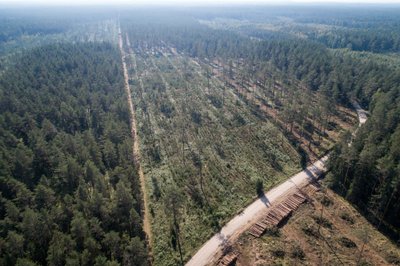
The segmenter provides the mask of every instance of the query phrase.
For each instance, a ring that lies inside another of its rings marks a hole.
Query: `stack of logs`
[[[219,261],[218,266],[228,266],[233,265],[236,261],[238,257],[238,252],[234,251],[227,254]]]
[[[300,193],[295,193],[287,198],[287,199],[274,207],[264,216],[262,220],[253,225],[249,230],[250,234],[256,237],[260,237],[265,231],[269,227],[277,226],[295,210],[303,203],[306,201],[306,196]]]
[[[302,192],[308,195],[309,196],[313,195],[315,192],[320,191],[321,187],[321,185],[319,183],[315,182],[314,183],[310,183],[309,185],[304,188]]]

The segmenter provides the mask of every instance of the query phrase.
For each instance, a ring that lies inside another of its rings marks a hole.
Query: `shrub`
[[[324,196],[321,200],[321,204],[322,204],[326,207],[328,207],[332,205],[333,203],[328,197]]]
[[[344,220],[350,224],[354,224],[354,219],[347,213],[345,212],[340,214],[340,218]]]
[[[353,241],[346,237],[341,237],[343,238],[339,238],[341,239],[339,240],[342,246],[349,248],[354,248],[358,246],[353,242]]]
[[[167,102],[163,102],[160,107],[160,111],[168,118],[171,118],[173,115],[174,110],[174,106],[171,103]]]
[[[386,258],[386,261],[389,263],[396,265],[400,265],[400,257],[396,256],[398,255],[393,254],[389,254]]]
[[[278,227],[274,226],[272,227],[268,227],[265,232],[265,234],[271,236],[278,237],[280,236],[280,232]]]
[[[280,249],[276,249],[278,250],[273,250],[272,253],[273,256],[279,258],[283,258],[285,255],[285,251],[284,251]]]
[[[324,217],[317,216],[313,216],[313,218],[317,224],[318,224],[326,228],[332,229],[332,224],[329,220]]]
[[[194,111],[192,111],[191,114],[191,118],[193,122],[199,125],[201,124],[202,120],[201,113]]]
[[[260,197],[264,195],[263,185],[263,181],[261,179],[257,179],[256,184],[256,191],[258,196]]]
[[[299,245],[295,245],[292,250],[291,255],[292,258],[303,259],[305,258],[305,254],[301,247]]]
[[[302,231],[308,236],[311,236],[317,238],[319,237],[319,233],[318,232],[314,227],[308,225],[304,225],[306,226],[302,227]]]
[[[222,101],[218,98],[215,96],[211,95],[209,96],[208,96],[213,106],[215,106],[217,108],[222,108]]]

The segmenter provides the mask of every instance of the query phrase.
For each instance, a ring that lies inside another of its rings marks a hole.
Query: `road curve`
[[[203,245],[191,259],[187,262],[186,266],[198,266],[207,265],[211,263],[219,251],[221,251],[226,244],[233,240],[246,230],[266,213],[266,212],[275,201],[285,195],[293,192],[309,183],[314,179],[326,171],[325,164],[328,159],[328,155],[326,155],[308,167],[304,170],[293,176],[283,183],[265,193],[264,195],[256,200],[243,211],[232,219],[216,234]],[[358,116],[360,126],[366,122],[367,118],[366,113],[356,101],[353,104]]]

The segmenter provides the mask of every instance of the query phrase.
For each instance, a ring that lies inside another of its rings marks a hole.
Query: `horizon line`
[[[335,1],[329,1],[325,2],[318,1],[296,0],[278,1],[274,0],[269,2],[253,1],[248,2],[234,1],[224,1],[216,3],[207,1],[202,3],[201,1],[186,2],[170,1],[164,3],[160,2],[156,2],[152,3],[146,2],[126,3],[128,2],[113,3],[100,1],[99,3],[87,2],[78,2],[74,1],[66,2],[62,1],[50,2],[38,1],[33,1],[35,2],[23,1],[18,2],[14,1],[0,1],[0,7],[215,7],[238,6],[330,6],[334,5],[347,6],[357,5],[370,6],[400,6],[400,1],[396,2],[390,1],[374,1],[372,2],[367,0],[363,1],[359,1],[355,0],[347,2]]]

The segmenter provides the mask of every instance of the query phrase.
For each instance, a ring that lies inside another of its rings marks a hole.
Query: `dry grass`
[[[313,197],[313,202],[304,205],[294,213],[286,225],[279,229],[280,234],[271,235],[267,234],[260,238],[256,239],[246,234],[242,235],[240,239],[233,247],[241,253],[237,265],[357,265],[358,261],[360,265],[395,265],[400,263],[400,249],[388,239],[379,232],[347,202],[330,190],[326,190],[326,194],[318,191]],[[304,258],[295,255],[304,251]]]

